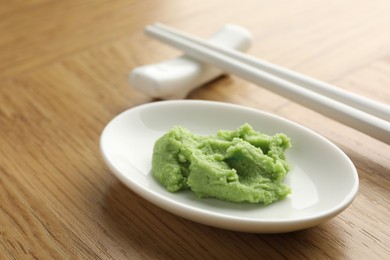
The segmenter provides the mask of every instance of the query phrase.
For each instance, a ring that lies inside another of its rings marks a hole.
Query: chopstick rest
[[[180,57],[154,64],[147,65],[135,68],[129,75],[129,82],[131,86],[153,98],[170,99],[180,99],[186,97],[189,92],[210,81],[219,77],[224,74],[224,71],[212,65],[194,59],[186,55]],[[250,46],[252,38],[252,34],[244,28],[237,25],[227,24],[214,34],[207,42],[226,48],[231,48],[240,51],[246,51]]]

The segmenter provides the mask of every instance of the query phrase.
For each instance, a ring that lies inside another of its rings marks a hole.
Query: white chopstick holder
[[[131,71],[129,78],[130,85],[140,91],[153,98],[170,99],[179,99],[184,98],[193,90],[204,84],[217,78],[224,74],[222,70],[212,65],[194,59],[184,54],[183,56],[158,63],[138,67]],[[250,46],[252,38],[251,33],[242,27],[231,24],[227,24],[214,34],[207,42],[227,48],[235,49],[239,51],[246,51]]]

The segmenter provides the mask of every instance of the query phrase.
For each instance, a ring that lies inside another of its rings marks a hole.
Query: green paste
[[[199,136],[195,135],[185,128],[178,126],[173,127],[170,131],[156,141],[153,152],[152,171],[155,178],[170,192],[174,192],[184,189],[190,189],[200,198],[211,197],[227,201],[236,202],[262,203],[268,204],[286,197],[290,192],[290,188],[281,182],[289,170],[289,165],[285,159],[285,150],[291,146],[290,139],[284,134],[279,133],[272,136],[255,131],[249,124],[245,124],[235,130],[231,131],[220,130],[215,136]]]

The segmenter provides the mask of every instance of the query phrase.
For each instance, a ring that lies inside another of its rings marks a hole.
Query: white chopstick
[[[232,58],[284,79],[300,86],[316,92],[338,101],[356,108],[388,121],[390,121],[390,106],[351,92],[345,90],[332,85],[285,68],[254,57],[236,50],[222,47],[203,40],[199,38],[166,25],[159,23],[155,23],[154,26],[165,31],[193,42],[209,49],[219,52]]]
[[[158,24],[147,26],[145,31],[150,35],[183,51],[188,55],[194,58],[214,65],[230,73],[235,74],[254,83],[314,110],[340,122],[356,129],[390,145],[390,122],[386,121],[390,117],[389,108],[385,105],[359,96],[345,91],[337,91],[337,88],[321,82],[320,87],[318,85],[319,81],[304,76],[265,62],[256,59],[248,55],[232,50],[226,49],[210,44],[205,41],[196,38],[164,25]],[[378,108],[383,119],[367,113],[372,110],[373,106],[376,114]],[[374,104],[370,109],[366,110],[367,104]],[[303,81],[306,88],[298,85],[297,82],[301,85]],[[321,88],[321,93],[314,92]],[[363,106],[367,112],[362,111]],[[355,107],[351,107],[353,103]]]

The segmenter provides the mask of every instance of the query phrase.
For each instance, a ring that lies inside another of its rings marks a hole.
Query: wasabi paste
[[[156,141],[153,152],[152,167],[153,176],[170,192],[174,192],[185,189],[190,189],[200,198],[210,197],[233,202],[262,203],[266,205],[284,198],[290,193],[290,188],[282,183],[290,167],[285,158],[285,150],[291,146],[290,139],[284,134],[279,133],[271,136],[256,131],[247,123],[232,131],[221,130],[214,136],[199,136],[180,126],[176,126]]]

